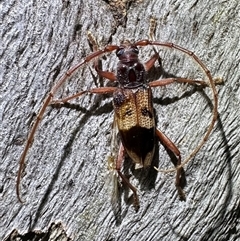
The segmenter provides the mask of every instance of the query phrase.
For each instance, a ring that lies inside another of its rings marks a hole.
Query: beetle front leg
[[[139,206],[139,201],[137,193],[137,189],[130,183],[128,179],[125,175],[121,173],[121,170],[122,164],[124,160],[124,148],[121,142],[118,155],[116,162],[116,170],[119,176],[122,180],[123,183],[125,184],[132,190],[133,194],[134,201],[134,205],[136,212],[139,210],[140,204]]]
[[[182,167],[178,168],[179,165],[181,165],[181,155],[179,150],[173,142],[165,135],[160,131],[157,128],[156,131],[156,135],[158,136],[159,140],[163,145],[165,147],[173,153],[177,159],[177,163],[174,163],[174,164],[176,168],[176,180],[175,184],[178,191],[178,194],[180,198],[180,200],[186,200],[184,190],[183,192],[182,185],[182,179],[184,179],[184,171]]]
[[[94,67],[99,76],[101,76],[101,77],[109,79],[111,81],[115,81],[117,80],[116,76],[113,72],[107,71],[102,71],[99,67],[99,58],[96,58],[94,61]],[[87,33],[87,35],[88,39],[93,48],[93,51],[98,51],[99,49],[99,47],[97,41],[93,35],[89,30]]]

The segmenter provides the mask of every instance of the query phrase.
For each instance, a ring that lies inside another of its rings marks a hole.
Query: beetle
[[[139,201],[136,188],[130,182],[126,176],[121,172],[121,168],[124,161],[124,153],[127,153],[131,160],[139,167],[145,168],[151,165],[155,149],[155,137],[175,155],[177,159],[176,167],[169,171],[176,171],[176,179],[175,183],[180,197],[184,198],[184,193],[181,186],[181,175],[183,166],[196,154],[208,138],[214,126],[217,116],[217,91],[212,77],[210,72],[200,59],[192,52],[173,43],[153,41],[145,39],[132,43],[129,41],[125,41],[120,45],[108,45],[103,49],[99,49],[92,35],[89,33],[89,40],[93,45],[93,53],[89,54],[80,62],[68,70],[56,83],[47,95],[38,113],[25,145],[23,152],[20,159],[20,164],[17,179],[16,190],[19,201],[23,202],[20,196],[20,187],[21,175],[26,157],[29,149],[33,141],[34,135],[44,114],[47,106],[56,104],[67,103],[71,100],[88,93],[97,94],[112,94],[113,97],[114,119],[118,128],[121,142],[118,154],[114,161],[115,163],[114,167],[119,177],[133,192],[135,210],[139,209]],[[212,90],[214,103],[213,108],[213,112],[211,121],[204,136],[198,145],[186,160],[182,163],[180,151],[174,143],[156,127],[153,105],[152,88],[169,85],[176,82],[205,87],[210,86]],[[139,59],[139,47],[149,46],[154,46],[165,47],[177,50],[189,56],[197,63],[208,78],[208,82],[201,80],[195,80],[184,78],[175,77],[155,80],[148,83],[146,77],[146,73],[153,67],[155,62],[159,59],[159,53],[155,53],[145,64],[141,63]],[[95,69],[98,75],[118,84],[118,87],[101,87],[84,90],[66,98],[60,99],[53,99],[59,89],[80,67],[85,65],[93,59]],[[101,70],[98,65],[98,59],[101,55],[115,51],[118,61],[116,73],[108,71]]]

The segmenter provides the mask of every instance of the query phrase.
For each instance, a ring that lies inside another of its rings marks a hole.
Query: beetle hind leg
[[[163,146],[167,148],[167,151],[170,151],[174,156],[176,160],[177,161],[173,161],[174,164],[176,168],[176,180],[175,184],[177,189],[180,200],[186,200],[185,194],[183,190],[184,185],[185,187],[186,182],[185,175],[183,167],[177,167],[181,165],[181,155],[179,150],[173,142],[165,135],[160,131],[157,128],[156,130],[156,134],[159,139],[159,140],[163,145]]]
[[[129,182],[128,177],[125,176],[121,171],[122,164],[124,160],[124,148],[121,142],[118,155],[116,162],[116,170],[124,185],[125,184],[133,193],[133,202],[135,209],[136,213],[138,211],[140,206],[139,204],[139,200],[137,192],[137,189]]]

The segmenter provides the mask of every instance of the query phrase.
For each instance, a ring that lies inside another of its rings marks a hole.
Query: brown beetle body
[[[150,165],[154,154],[155,146],[155,123],[152,100],[152,93],[150,88],[146,83],[145,77],[146,73],[144,65],[139,62],[138,55],[138,49],[135,45],[131,45],[128,41],[124,44],[120,46],[116,53],[119,59],[117,71],[117,80],[120,86],[113,94],[113,104],[118,127],[121,140],[126,152],[133,161],[141,167],[145,167]]]

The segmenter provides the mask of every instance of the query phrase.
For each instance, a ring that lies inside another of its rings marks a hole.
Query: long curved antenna
[[[39,125],[47,107],[50,104],[53,97],[66,80],[79,68],[83,65],[87,63],[91,60],[107,52],[111,52],[117,49],[119,47],[116,45],[108,45],[110,46],[106,46],[103,50],[99,50],[92,53],[84,58],[83,61],[79,62],[79,63],[68,70],[53,87],[47,95],[45,99],[44,100],[43,104],[39,111],[37,115],[36,120],[33,125],[29,135],[26,142],[24,149],[20,158],[19,164],[19,168],[17,176],[16,192],[17,194],[18,199],[21,203],[25,202],[21,199],[20,194],[20,188],[21,176],[25,161],[27,153],[33,142],[34,136],[35,133]],[[87,92],[88,91],[82,91],[78,96]]]

